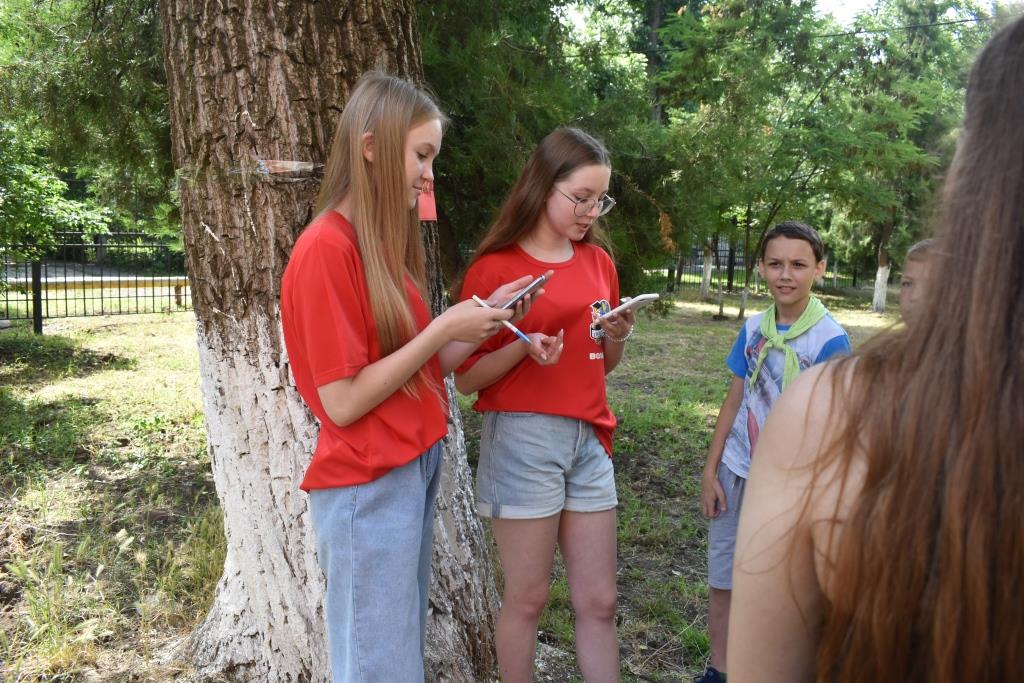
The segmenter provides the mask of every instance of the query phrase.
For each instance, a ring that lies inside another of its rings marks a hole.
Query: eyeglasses
[[[615,206],[616,202],[612,197],[606,194],[598,199],[587,199],[579,200],[568,195],[556,187],[553,188],[570,201],[574,203],[574,214],[578,217],[582,217],[588,215],[597,205],[598,211],[598,217],[605,215]]]

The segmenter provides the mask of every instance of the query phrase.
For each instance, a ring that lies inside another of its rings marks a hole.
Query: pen
[[[527,335],[525,335],[522,331],[506,320],[499,321],[519,337],[524,342],[532,346],[532,342]],[[472,294],[472,299],[481,306],[485,308],[492,308],[477,296]]]

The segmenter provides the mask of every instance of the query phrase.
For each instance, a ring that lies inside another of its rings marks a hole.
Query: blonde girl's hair
[[[405,174],[405,145],[409,129],[432,120],[446,124],[446,119],[430,95],[408,81],[378,72],[366,72],[358,82],[340,117],[316,205],[317,215],[329,210],[348,196],[352,209],[352,220],[357,237],[382,356],[392,353],[415,335],[415,324],[405,291],[404,276],[410,276],[427,301],[425,255],[416,208],[408,207],[408,189]],[[363,137],[367,132],[373,135],[373,163],[363,157]],[[409,393],[416,394],[411,379],[404,389]],[[419,376],[431,385],[425,370],[420,369]]]
[[[577,128],[563,126],[548,134],[535,149],[501,208],[497,218],[477,248],[471,262],[488,253],[500,250],[516,243],[534,229],[541,215],[546,201],[555,183],[567,177],[580,167],[591,165],[611,167],[610,156],[604,145],[594,137]],[[596,244],[612,254],[611,242],[598,219],[591,227],[581,241]]]

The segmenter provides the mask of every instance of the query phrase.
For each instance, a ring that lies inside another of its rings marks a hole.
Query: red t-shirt
[[[612,434],[617,422],[607,403],[602,338],[591,330],[591,305],[602,300],[615,307],[619,301],[618,279],[614,265],[607,253],[595,245],[574,242],[574,255],[566,262],[548,263],[534,259],[517,245],[485,255],[469,266],[459,297],[466,299],[474,294],[486,298],[500,285],[529,274],[535,277],[550,269],[555,273],[544,286],[545,294],[537,299],[526,316],[516,325],[525,333],[542,332],[552,336],[564,328],[564,348],[559,363],[543,366],[528,358],[521,361],[496,382],[480,390],[474,408],[478,411],[509,411],[542,413],[577,418],[591,423],[609,455],[612,451]],[[510,331],[504,329],[484,342],[456,371],[465,372],[484,355],[510,343],[520,343]]]
[[[447,433],[447,409],[441,398],[423,383],[418,384],[418,400],[399,390],[355,422],[341,428],[328,418],[316,388],[357,374],[360,369],[380,359],[381,355],[364,269],[354,228],[341,214],[329,210],[308,226],[296,241],[281,284],[281,313],[285,342],[297,390],[321,424],[316,450],[300,487],[305,491],[369,482],[414,459]],[[418,331],[430,322],[429,311],[412,279],[406,276],[406,292]],[[443,382],[439,360],[435,354],[428,363],[428,371],[443,392]]]

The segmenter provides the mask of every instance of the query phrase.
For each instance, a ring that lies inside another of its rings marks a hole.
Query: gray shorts
[[[549,517],[563,510],[575,512],[596,512],[614,508],[617,504],[613,463],[588,422],[577,419],[539,413],[511,412],[485,412],[482,428],[476,492],[478,512],[482,517],[528,519]]]
[[[746,479],[733,473],[724,463],[720,463],[717,470],[717,476],[725,494],[728,509],[710,520],[708,539],[709,547],[709,562],[708,583],[713,588],[723,590],[731,590],[735,546],[740,512],[746,483]]]

